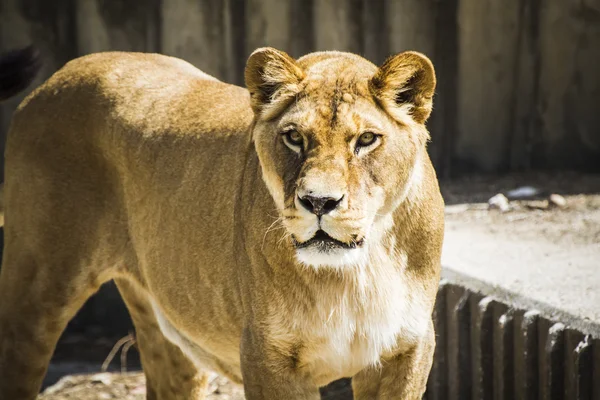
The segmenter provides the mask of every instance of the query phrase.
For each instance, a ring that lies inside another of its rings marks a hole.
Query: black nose
[[[323,216],[321,215],[327,214],[334,210],[339,205],[343,198],[343,196],[338,199],[333,198],[329,197],[323,197],[306,196],[302,197],[298,197],[299,202],[309,211],[318,216]]]

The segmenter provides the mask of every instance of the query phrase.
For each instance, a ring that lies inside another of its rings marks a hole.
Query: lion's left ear
[[[432,102],[436,84],[434,68],[430,60],[424,55],[417,52],[407,51],[388,58],[369,83],[370,90],[388,112],[397,119],[402,119],[400,114],[409,113],[417,123],[424,123],[428,118],[432,109]]]
[[[245,82],[251,96],[251,102],[254,112],[268,118],[265,114],[271,114],[278,109],[280,109],[293,99],[301,90],[300,85],[305,76],[305,72],[299,67],[295,60],[286,53],[276,49],[267,47],[255,50],[250,56],[247,62],[245,70]]]

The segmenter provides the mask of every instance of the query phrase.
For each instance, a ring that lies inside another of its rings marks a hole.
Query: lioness
[[[56,342],[70,318],[103,283],[114,278],[134,320],[150,399],[204,399],[207,389],[207,370],[215,371],[244,386],[247,400],[319,399],[318,388],[340,377],[352,377],[355,399],[419,399],[423,394],[435,347],[431,312],[438,284],[443,233],[443,203],[426,147],[428,133],[424,125],[431,111],[436,77],[431,62],[419,53],[405,52],[390,58],[379,68],[359,56],[341,52],[317,52],[296,60],[273,48],[260,48],[250,55],[245,72],[246,89],[220,82],[179,59],[154,54],[104,53],[89,55],[70,62],[22,103],[14,116],[7,141],[5,196],[5,248],[0,283],[0,399],[34,399]]]

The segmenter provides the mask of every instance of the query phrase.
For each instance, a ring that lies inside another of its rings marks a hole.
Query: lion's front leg
[[[295,400],[320,400],[319,388],[310,382],[296,367],[293,356],[286,355],[269,345],[268,341],[257,332],[250,329],[245,329],[242,337],[241,350],[241,363],[245,395],[247,400],[272,400],[276,399]]]
[[[123,299],[128,308],[136,329],[136,337],[140,352],[143,370],[146,378],[147,400],[204,400],[208,391],[208,374],[204,371],[199,370],[184,354],[179,347],[168,340],[161,331],[148,297],[130,281],[119,278],[116,282]]]
[[[428,335],[408,351],[387,359],[383,359],[380,367],[371,367],[363,370],[353,377],[352,382],[355,400],[421,400],[425,391],[427,381],[432,364],[435,345],[435,336],[432,326]]]

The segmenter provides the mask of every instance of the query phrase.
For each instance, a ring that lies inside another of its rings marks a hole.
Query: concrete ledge
[[[487,282],[476,277],[464,269],[460,270],[445,266],[442,271],[442,280],[454,284],[484,296],[488,296],[513,308],[528,311],[537,311],[539,315],[552,321],[560,322],[569,327],[577,330],[586,335],[590,335],[596,339],[600,339],[600,323],[581,315],[568,312],[565,308],[573,308],[565,306],[555,305],[536,299],[540,297],[541,288],[533,292],[516,292],[512,291],[498,283]],[[563,293],[563,298],[569,296]],[[597,304],[591,306],[600,306]]]
[[[544,317],[554,321],[559,321],[600,339],[600,244],[591,237],[587,240],[573,240],[578,233],[577,225],[536,220],[528,215],[516,215],[520,218],[528,217],[535,222],[520,228],[518,219],[513,223],[507,218],[501,223],[486,215],[487,211],[482,211],[484,218],[468,219],[469,215],[451,215],[447,222],[442,258],[443,276],[450,282],[495,298],[509,305],[526,310],[538,310]],[[600,210],[585,214],[587,224],[600,223]],[[564,214],[562,219],[579,218],[579,213]]]

